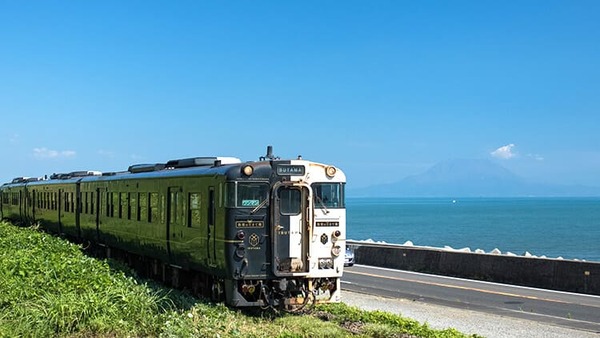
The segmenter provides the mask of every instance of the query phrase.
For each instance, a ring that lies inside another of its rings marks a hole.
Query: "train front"
[[[308,304],[340,301],[340,281],[343,272],[346,235],[346,215],[344,192],[346,178],[341,170],[333,166],[302,160],[281,160],[268,156],[263,161],[246,163],[241,166],[241,173],[236,182],[231,182],[228,189],[229,204],[237,207],[230,210],[229,224],[234,224],[231,235],[235,238],[231,252],[234,279],[226,289],[232,290],[226,302],[235,306],[261,306],[292,310],[301,308]]]

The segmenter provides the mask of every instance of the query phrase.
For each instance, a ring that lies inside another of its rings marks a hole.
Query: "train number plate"
[[[264,226],[264,222],[262,221],[236,221],[236,227],[239,228],[263,228]]]

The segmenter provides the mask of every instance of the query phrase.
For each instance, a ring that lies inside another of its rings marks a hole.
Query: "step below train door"
[[[276,276],[291,276],[306,275],[309,270],[308,252],[310,236],[309,231],[310,218],[309,195],[309,191],[308,187],[297,185],[280,185],[274,187],[273,220],[272,224],[273,240],[273,271]]]

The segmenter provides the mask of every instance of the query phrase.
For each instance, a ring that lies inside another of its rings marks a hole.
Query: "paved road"
[[[345,269],[342,284],[343,289],[358,292],[393,298],[403,298],[422,302],[448,306],[532,320],[582,330],[600,333],[600,296],[594,296],[515,286],[432,275],[360,265],[356,265]]]

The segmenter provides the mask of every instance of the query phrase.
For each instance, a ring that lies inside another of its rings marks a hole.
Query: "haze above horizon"
[[[191,156],[232,156],[251,161],[265,155],[266,145],[273,145],[275,155],[334,164],[346,172],[349,186],[358,187],[394,182],[421,173],[442,160],[456,158],[492,159],[521,177],[542,183],[600,186],[600,26],[598,1],[531,1],[523,2],[471,1],[286,2],[108,1],[97,2],[45,1],[0,1],[0,69],[1,155],[0,183],[18,176],[33,176],[77,170],[123,171],[132,163],[150,163]]]

